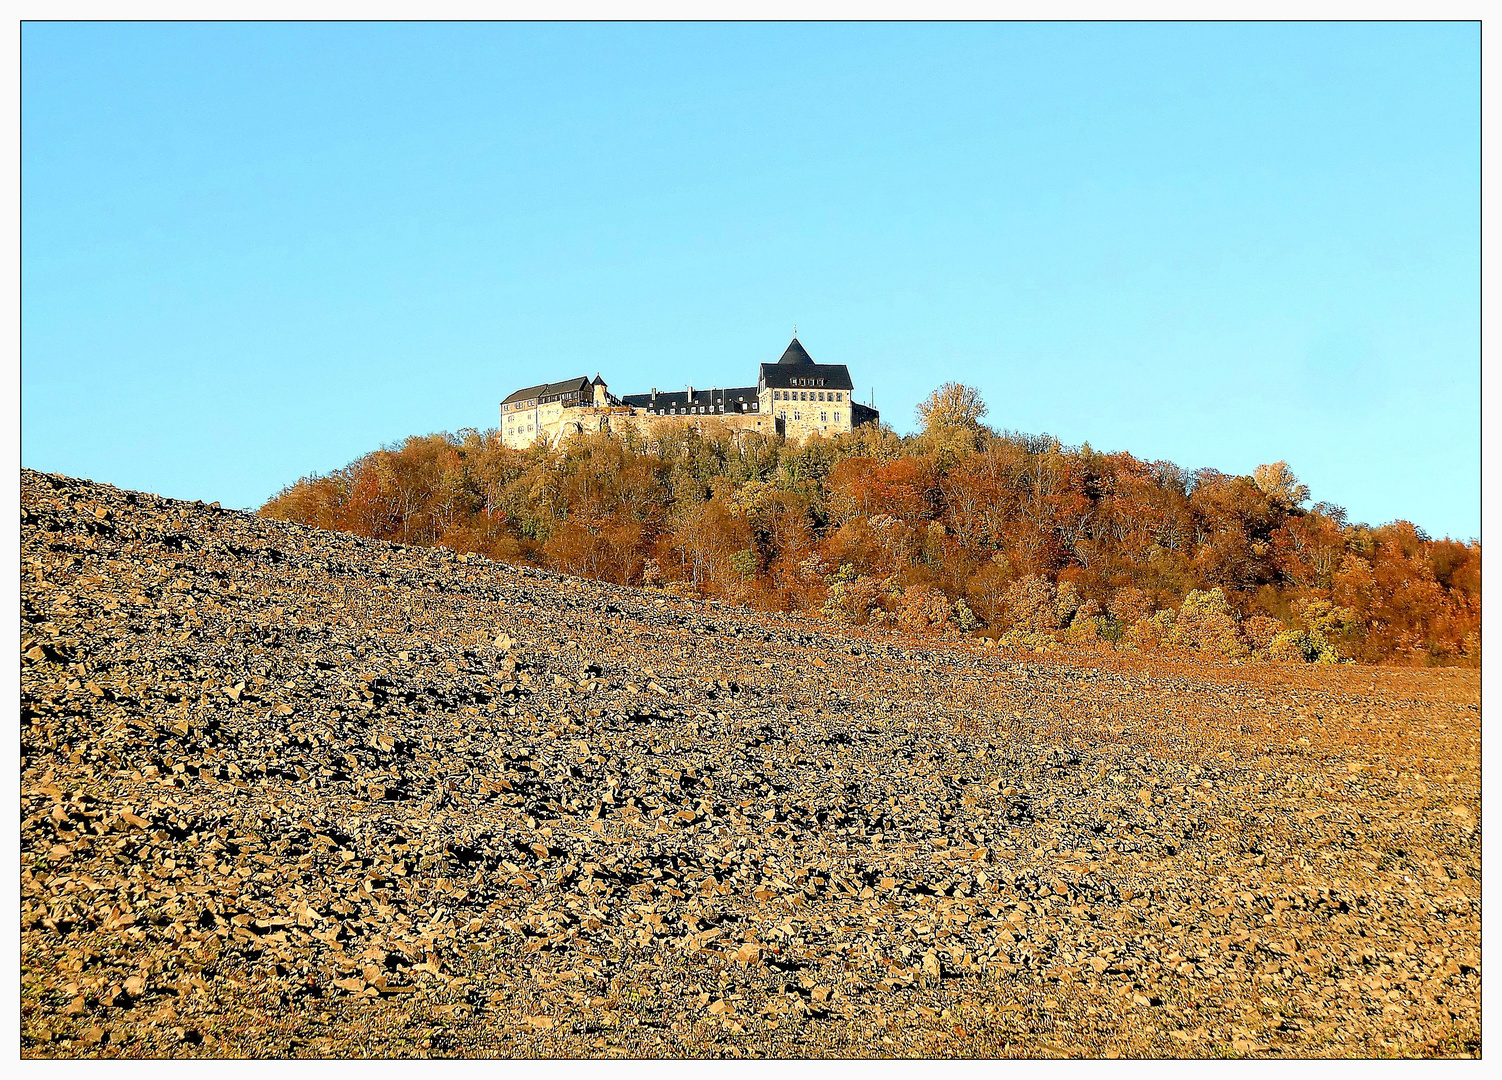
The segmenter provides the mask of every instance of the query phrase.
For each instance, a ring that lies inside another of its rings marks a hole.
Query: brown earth
[[[1480,1053],[1479,675],[1474,671],[1226,666],[1118,656],[1064,660],[869,634],[372,541],[26,471],[22,483],[22,1051],[24,1056],[831,1056],[1394,1056]]]

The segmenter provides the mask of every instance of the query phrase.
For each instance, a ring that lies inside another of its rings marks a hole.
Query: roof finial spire
[[[798,332],[796,322],[793,325],[793,335],[796,340]]]

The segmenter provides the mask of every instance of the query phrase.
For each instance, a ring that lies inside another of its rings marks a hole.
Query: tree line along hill
[[[633,431],[575,436],[557,447],[505,448],[496,431],[417,436],[371,453],[330,475],[310,475],[282,490],[259,510],[263,516],[414,545],[436,545],[622,584],[660,587],[759,608],[949,636],[971,634],[1034,648],[1163,650],[1278,661],[1477,665],[1480,651],[1480,544],[1431,538],[1406,520],[1375,527],[1349,521],[1340,506],[1309,502],[1309,493],[1282,461],[1240,476],[1064,446],[1050,437],[993,431],[981,422],[987,410],[974,389],[950,383],[919,406],[920,433],[902,438],[885,426],[797,444],[758,434],[687,426],[642,437]]]

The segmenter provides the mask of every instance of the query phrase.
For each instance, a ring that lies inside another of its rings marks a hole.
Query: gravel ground
[[[22,481],[22,1056],[1467,1056],[1480,1053],[1480,681],[1476,671],[1229,666],[1107,654],[1059,658],[828,626],[363,539],[28,471]]]

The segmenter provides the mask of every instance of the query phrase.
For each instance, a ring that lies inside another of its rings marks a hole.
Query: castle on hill
[[[702,430],[714,425],[801,440],[813,434],[831,436],[879,421],[879,411],[853,400],[853,385],[846,365],[816,364],[795,336],[776,364],[761,364],[756,386],[660,392],[654,387],[649,393],[615,396],[599,375],[531,386],[513,392],[500,404],[500,429],[504,446],[524,449],[541,438],[554,446],[567,435],[624,429],[630,425],[645,433],[671,425],[692,425]]]

